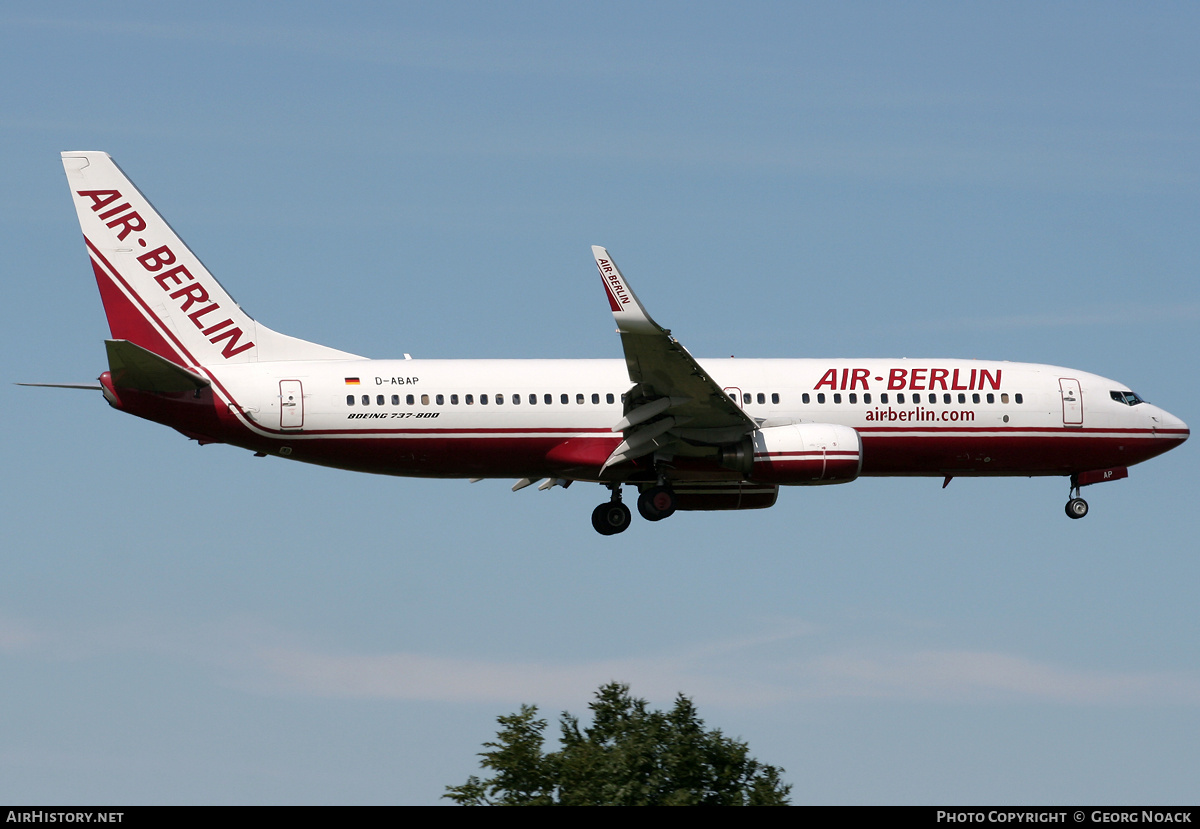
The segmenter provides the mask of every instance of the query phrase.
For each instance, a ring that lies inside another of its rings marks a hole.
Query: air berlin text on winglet
[[[182,264],[163,271],[166,266],[175,264],[177,258],[167,245],[163,245],[136,258],[145,270],[156,274],[154,279],[165,292],[179,304],[180,308],[208,340],[215,345],[224,340],[221,353],[223,357],[230,358],[256,346],[253,341],[239,342],[245,333],[229,318],[214,322],[219,316],[202,321],[202,318],[220,310],[220,305],[211,300],[208,292]],[[123,240],[132,232],[146,229],[146,223],[136,211],[132,211],[127,202],[105,211],[108,205],[123,198],[117,190],[84,190],[76,193],[92,201],[92,210],[114,230],[119,227],[118,240]],[[145,241],[139,238],[138,243],[145,248]],[[190,311],[195,304],[201,306]]]
[[[889,372],[886,389],[890,391],[912,390],[972,391],[986,389],[1000,390],[1002,369],[997,369],[993,372],[987,369],[971,369],[968,376],[963,369],[927,368],[892,368]],[[840,369],[832,368],[824,373],[813,389],[818,390],[824,388],[836,391],[870,390],[871,370],[864,368],[844,368]],[[882,383],[885,379],[880,375],[875,375],[874,381]]]
[[[630,303],[630,299],[623,285],[619,275],[608,260],[598,259],[597,263],[601,271],[603,276],[610,287],[610,291],[622,305]]]

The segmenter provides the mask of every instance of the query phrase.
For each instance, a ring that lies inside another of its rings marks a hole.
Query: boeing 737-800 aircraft
[[[1069,517],[1082,518],[1089,507],[1079,496],[1080,487],[1126,477],[1128,467],[1179,446],[1190,434],[1183,421],[1148,403],[1121,383],[1083,372],[1046,365],[940,359],[698,360],[650,317],[604,247],[592,249],[625,352],[623,360],[413,360],[372,360],[277,333],[246,315],[105,152],[65,152],[62,159],[110,327],[108,364],[98,387],[113,408],[173,427],[201,443],[226,443],[267,455],[353,470],[401,476],[517,479],[514,490],[537,483],[542,490],[582,481],[602,483],[612,495],[592,513],[593,527],[605,536],[625,531],[632,515],[622,501],[622,485],[636,486],[640,515],[655,522],[679,510],[755,509],[774,505],[780,486],[838,484],[869,476],[1059,476],[1070,478]]]

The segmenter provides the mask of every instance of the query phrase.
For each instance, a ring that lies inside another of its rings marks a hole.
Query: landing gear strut
[[[612,494],[610,501],[597,506],[592,514],[592,523],[595,530],[603,535],[612,535],[620,533],[627,529],[631,521],[631,513],[628,507],[624,505],[621,499],[621,491],[620,484],[608,484]]]
[[[1086,501],[1079,496],[1080,492],[1080,488],[1075,477],[1073,475],[1072,482],[1071,496],[1065,507],[1065,511],[1067,516],[1072,519],[1080,519],[1087,515],[1089,507]]]

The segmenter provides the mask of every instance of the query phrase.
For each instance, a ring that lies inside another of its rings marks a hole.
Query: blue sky
[[[241,304],[271,328],[372,357],[618,357],[621,351],[587,246],[607,245],[654,316],[700,357],[976,357],[1062,364],[1114,378],[1194,425],[1198,418],[1200,108],[1199,10],[1192,4],[605,4],[6,4],[0,14],[0,193],[10,265],[3,283],[4,533],[0,598],[0,801],[41,803],[429,803],[477,770],[475,752],[521,701],[582,714],[594,688],[616,678],[662,707],[682,690],[705,718],[786,771],[797,803],[1174,803],[1195,801],[1200,717],[1194,442],[1086,494],[1093,510],[1083,522],[1066,520],[1064,480],[868,479],[842,487],[786,490],[771,511],[682,515],[603,539],[587,523],[601,488],[510,492],[508,484],[390,479],[308,467],[221,446],[198,447],[170,430],[112,412],[96,395],[15,387],[13,381],[89,382],[104,368],[105,322],[57,155],[63,149],[109,151]]]

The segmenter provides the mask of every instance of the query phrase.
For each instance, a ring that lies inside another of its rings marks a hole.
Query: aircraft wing
[[[676,339],[650,317],[605,248],[593,245],[592,249],[621,338],[630,379],[635,385],[626,396],[625,416],[612,430],[623,432],[625,439],[606,462],[605,467],[650,453],[680,440],[710,445],[733,443],[757,428],[757,424],[723,390]]]

